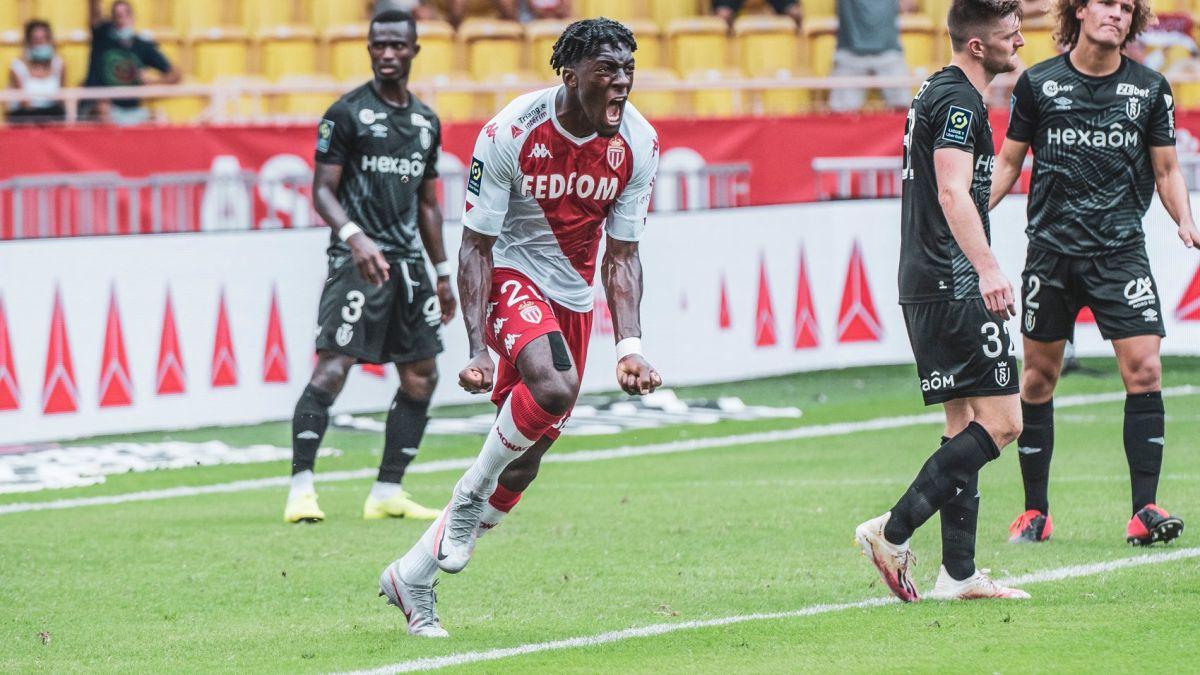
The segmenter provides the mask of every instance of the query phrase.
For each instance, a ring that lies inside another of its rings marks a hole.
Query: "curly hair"
[[[582,60],[597,55],[602,45],[619,46],[627,46],[631,52],[637,51],[637,43],[631,31],[621,23],[604,17],[575,21],[566,28],[555,43],[549,64],[557,73],[561,73],[562,69],[573,67]]]
[[[1090,0],[1054,0],[1051,12],[1055,26],[1054,39],[1057,44],[1067,48],[1074,48],[1078,41],[1081,30],[1081,22],[1076,16],[1077,10],[1086,6]],[[1154,21],[1154,17],[1149,0],[1133,0],[1134,4],[1133,16],[1129,31],[1122,45],[1131,43]]]

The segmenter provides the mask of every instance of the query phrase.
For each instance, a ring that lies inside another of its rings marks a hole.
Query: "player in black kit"
[[[1164,76],[1127,58],[1120,51],[1145,28],[1151,17],[1148,0],[1056,0],[1057,38],[1071,51],[1033,66],[1020,77],[1014,89],[1010,124],[994,175],[991,203],[994,208],[1017,180],[1028,149],[1033,147],[1034,166],[1028,206],[1028,252],[1023,279],[1024,360],[1021,385],[1024,430],[1018,441],[1026,509],[1010,527],[1010,542],[1038,542],[1050,538],[1053,527],[1048,508],[1048,476],[1054,441],[1052,396],[1061,370],[1065,343],[1072,339],[1076,316],[1083,307],[1091,307],[1103,338],[1111,340],[1126,389],[1124,443],[1132,484],[1132,515],[1125,538],[1137,546],[1176,538],[1184,523],[1155,504],[1165,438],[1159,350],[1164,331],[1158,290],[1146,254],[1142,222],[1157,184],[1161,200],[1178,226],[1178,234],[1188,248],[1200,245],[1175,147],[1174,98]]]
[[[975,567],[974,554],[979,502],[978,471],[1021,433],[1014,349],[1004,321],[1015,313],[1013,288],[1000,270],[990,248],[988,205],[995,150],[982,92],[997,74],[1015,70],[1018,50],[1022,45],[1020,0],[952,0],[947,20],[953,51],[950,65],[930,77],[919,89],[909,110],[904,139],[903,188],[899,281],[900,297],[926,405],[942,403],[946,414],[945,437],[891,511],[858,526],[855,537],[892,592],[904,602],[920,599],[907,569],[913,557],[908,545],[913,532],[937,512],[941,513],[943,562],[932,597],[937,599],[1030,598],[1024,591],[1001,586]]]
[[[318,359],[309,383],[297,404],[293,420],[292,484],[284,516],[285,522],[313,522],[323,520],[312,483],[315,456],[328,424],[328,412],[354,363],[395,363],[401,383],[387,414],[382,459],[377,480],[363,507],[364,518],[408,517],[433,520],[440,512],[415,504],[399,485],[424,433],[430,399],[437,381],[436,355],[442,351],[440,326],[452,319],[456,308],[442,236],[442,218],[435,191],[441,125],[435,113],[406,89],[411,63],[419,51],[414,19],[405,12],[390,10],[376,15],[370,25],[367,44],[374,80],[344,95],[329,108],[318,127],[313,191],[315,208],[332,229],[328,251],[328,276],[320,303],[316,343]],[[436,268],[436,287],[427,274],[422,247]]]

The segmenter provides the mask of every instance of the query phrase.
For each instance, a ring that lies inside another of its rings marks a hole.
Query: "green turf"
[[[402,615],[374,596],[379,569],[409,546],[424,528],[416,522],[362,522],[357,516],[370,479],[317,484],[328,521],[318,526],[286,526],[280,522],[283,488],[46,512],[0,515],[0,672],[326,672],[592,634],[638,626],[856,601],[884,595],[873,570],[851,545],[853,525],[888,508],[938,440],[937,424],[877,432],[576,464],[549,464],[512,517],[485,539],[469,569],[440,586],[440,609],[451,640],[422,642],[404,636]],[[705,629],[466,666],[463,671],[619,672],[994,671],[1194,670],[1200,658],[1195,622],[1200,613],[1200,558],[1030,586],[1031,603],[890,606]],[[1135,555],[1122,542],[1129,507],[1127,473],[1121,445],[1121,402],[1060,409],[1051,495],[1057,528],[1053,543],[1035,547],[1005,545],[1006,525],[1022,508],[1016,454],[1008,453],[984,472],[978,559],[999,577]],[[814,373],[750,383],[683,390],[682,396],[737,394],[752,403],[800,405],[802,419],[668,428],[614,436],[563,439],[556,453],[922,412],[911,366]],[[1168,449],[1161,494],[1163,505],[1188,517],[1200,501],[1200,395],[1168,398]],[[104,486],[0,497],[0,503],[80,497],[280,475],[281,465],[245,465],[113,476]],[[319,464],[320,470],[370,467],[379,461],[375,435],[334,431],[326,441],[346,454]],[[284,424],[173,433],[175,439],[287,444]],[[1120,391],[1112,361],[1089,361],[1099,375],[1065,379],[1060,394]],[[915,537],[921,587],[931,588],[939,558],[936,518]],[[420,501],[441,503],[458,473],[413,474],[405,483]],[[427,438],[420,461],[474,455],[478,437]],[[1200,359],[1168,359],[1164,385],[1200,384]],[[1187,547],[1194,536],[1189,530],[1175,548]]]

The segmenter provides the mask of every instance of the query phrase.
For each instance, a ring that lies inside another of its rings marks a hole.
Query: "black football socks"
[[[949,575],[956,580],[961,581],[968,578],[975,573],[975,548],[980,496],[978,488],[978,472],[971,477],[966,487],[942,507],[939,513],[941,525],[942,551],[942,562]],[[948,442],[949,438],[942,436],[942,445]]]
[[[1035,404],[1022,401],[1023,430],[1018,439],[1019,460],[1025,495],[1025,509],[1048,513],[1048,482],[1054,442],[1054,421],[1053,398],[1044,403]]]
[[[293,451],[292,474],[313,470],[317,453],[328,424],[328,410],[334,401],[335,395],[309,384],[305,389],[296,405],[292,423],[292,437]]]
[[[973,477],[988,462],[999,456],[999,449],[984,427],[972,421],[964,430],[935,451],[925,463],[908,489],[891,510],[891,516],[884,530],[885,539],[894,544],[900,544],[911,538],[913,532],[961,491],[966,491]]]
[[[427,414],[430,404],[430,400],[416,401],[411,399],[398,389],[388,413],[385,426],[383,458],[379,467],[378,482],[400,483],[409,464],[415,458],[429,418]]]
[[[1132,492],[1132,509],[1134,513],[1149,504],[1155,503],[1165,441],[1165,411],[1160,391],[1128,395],[1126,399],[1124,421],[1124,445],[1129,467]]]

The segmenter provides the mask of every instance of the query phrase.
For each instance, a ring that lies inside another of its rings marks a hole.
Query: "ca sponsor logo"
[[[1153,291],[1153,283],[1151,278],[1147,276],[1133,279],[1127,283],[1124,289],[1124,295],[1130,307],[1138,308],[1143,307],[1154,302],[1156,297]]]
[[[335,340],[337,345],[343,347],[349,344],[353,337],[354,332],[352,324],[344,323],[340,325],[335,334]]]
[[[1069,92],[1073,90],[1073,85],[1061,85],[1053,80],[1047,80],[1042,86],[1042,93],[1048,97],[1055,97],[1061,92]]]
[[[1151,323],[1157,323],[1159,320],[1159,316],[1157,311],[1153,308],[1149,308],[1142,312],[1142,316],[1144,317],[1144,322]]]
[[[534,158],[543,159],[548,158],[552,159],[554,157],[543,143],[535,143],[532,148],[527,158]]]
[[[1004,362],[1002,363],[998,363],[994,371],[994,378],[997,385],[1001,387],[1004,387],[1008,385],[1010,381],[1011,373],[1008,363]]]
[[[508,317],[499,317],[494,321],[493,326],[493,330],[494,336],[498,337],[501,330],[504,324],[508,321]]]
[[[519,314],[524,321],[531,324],[539,324],[543,318],[543,314],[539,306],[531,302],[526,302],[519,310]]]
[[[1135,85],[1130,83],[1118,83],[1116,91],[1116,95],[1121,96],[1134,96],[1149,97],[1149,89],[1145,88],[1139,88]]]
[[[921,383],[922,392],[937,391],[953,388],[955,385],[955,378],[954,374],[944,375],[937,371],[933,371],[928,378],[922,378]]]

